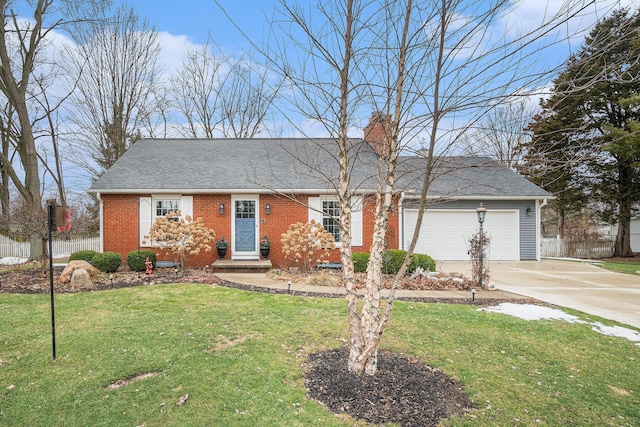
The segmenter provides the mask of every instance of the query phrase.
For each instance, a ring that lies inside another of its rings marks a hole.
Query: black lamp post
[[[477,215],[479,224],[479,265],[480,269],[479,274],[479,288],[483,290],[483,251],[484,247],[483,230],[483,224],[485,220],[486,212],[486,208],[484,208],[482,202],[481,202],[479,207],[476,210]]]

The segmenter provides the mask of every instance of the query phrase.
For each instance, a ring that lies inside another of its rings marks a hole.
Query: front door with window
[[[256,233],[257,217],[256,212],[257,200],[253,199],[236,199],[233,204],[234,212],[234,231],[233,254],[233,258],[238,259],[258,259],[258,254]]]

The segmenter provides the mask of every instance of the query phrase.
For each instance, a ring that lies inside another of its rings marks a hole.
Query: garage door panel
[[[479,228],[476,212],[468,210],[430,210],[425,214],[418,243],[414,252],[427,254],[438,260],[469,260],[468,250],[471,237]],[[495,211],[491,210],[487,214],[484,226],[485,234],[490,237],[489,260],[519,260],[519,254],[518,211]],[[417,219],[417,210],[405,210],[404,242],[408,247]]]

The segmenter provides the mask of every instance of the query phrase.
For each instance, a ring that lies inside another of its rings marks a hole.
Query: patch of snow
[[[592,323],[592,329],[604,335],[625,338],[631,341],[636,342],[636,345],[640,346],[640,333],[633,330],[615,325],[613,326],[607,326],[597,322]]]
[[[503,303],[497,306],[477,309],[480,311],[504,314],[520,318],[524,320],[541,320],[545,319],[554,320],[561,320],[573,323],[587,324],[591,325],[593,330],[604,335],[624,338],[633,342],[640,347],[640,333],[631,329],[618,326],[606,326],[598,322],[587,322],[574,315],[568,314],[561,310],[552,308],[526,304]]]
[[[556,320],[564,320],[571,323],[587,323],[582,321],[576,316],[564,312],[564,311],[547,307],[525,304],[503,303],[497,306],[481,309],[480,310],[491,312],[506,314],[526,320],[541,320],[545,319]]]
[[[27,258],[10,257],[0,258],[0,265],[11,265],[22,264],[26,262],[27,262]]]
[[[62,253],[54,253],[53,256],[54,259],[65,258],[71,257],[69,256],[72,254]]]

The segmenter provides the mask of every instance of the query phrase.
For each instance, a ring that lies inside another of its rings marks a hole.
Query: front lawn
[[[634,257],[625,262],[615,262],[605,261],[602,267],[608,270],[621,273],[637,275],[640,275],[640,257]]]
[[[56,295],[57,360],[52,362],[49,295],[0,294],[0,425],[23,426],[206,426],[353,426],[353,420],[330,413],[322,406],[306,397],[301,366],[309,353],[343,346],[347,336],[345,300],[261,294],[214,286],[181,284],[147,286],[98,292]],[[507,315],[483,312],[472,306],[397,302],[382,346],[433,366],[461,381],[475,408],[462,417],[447,420],[445,426],[613,425],[618,426],[640,426],[640,347],[625,339],[605,336],[593,331],[590,325],[553,321],[524,321]],[[580,315],[583,320],[609,322]]]

